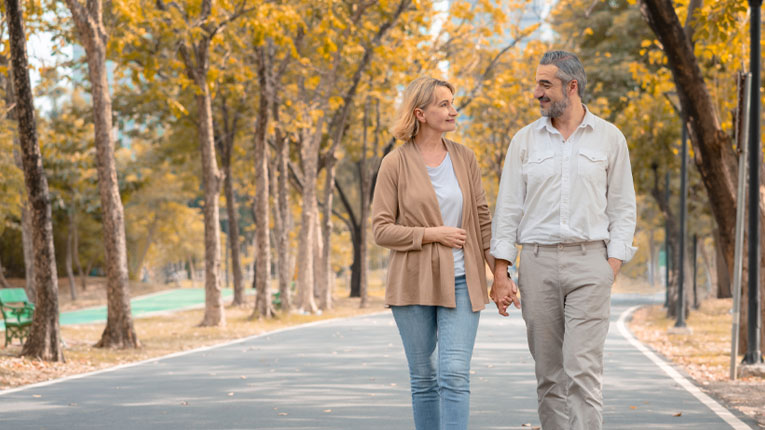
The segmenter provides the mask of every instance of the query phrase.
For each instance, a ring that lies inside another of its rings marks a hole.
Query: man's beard
[[[562,100],[552,102],[548,109],[541,108],[540,110],[542,116],[553,118],[558,118],[563,115],[565,111],[569,105],[569,99],[566,93],[564,91]]]

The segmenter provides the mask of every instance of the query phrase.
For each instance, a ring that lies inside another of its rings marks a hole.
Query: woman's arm
[[[396,224],[398,212],[398,187],[397,180],[399,176],[397,171],[396,160],[387,155],[381,164],[372,203],[372,221],[375,243],[383,247],[398,251],[413,251],[420,250],[424,244],[437,242],[449,247],[460,248],[464,245],[466,238],[465,230],[459,228],[443,226],[435,227],[410,227]]]

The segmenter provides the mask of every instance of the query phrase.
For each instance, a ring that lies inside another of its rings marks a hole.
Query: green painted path
[[[205,296],[203,288],[181,288],[168,290],[138,297],[131,300],[132,316],[136,318],[149,316],[165,312],[178,311],[203,306]],[[60,313],[60,325],[69,325],[106,322],[107,310],[106,306],[95,307]],[[233,289],[222,289],[222,295],[225,300],[233,296]],[[0,320],[0,330],[4,330],[4,323]]]

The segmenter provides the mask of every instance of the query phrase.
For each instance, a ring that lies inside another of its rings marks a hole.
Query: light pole
[[[674,327],[681,328],[686,328],[685,317],[684,269],[687,209],[687,167],[688,152],[687,143],[687,131],[685,121],[683,117],[682,134],[682,147],[681,176],[680,217],[680,234],[678,250],[679,259],[678,278],[677,320]]]
[[[760,346],[760,302],[759,292],[760,270],[760,253],[759,244],[760,240],[759,185],[759,170],[762,163],[760,144],[760,65],[761,57],[760,46],[761,6],[762,0],[749,0],[751,12],[750,31],[750,56],[751,88],[749,126],[749,210],[748,259],[749,263],[748,282],[748,329],[747,333],[748,345],[743,361],[748,364],[756,364],[762,361]]]
[[[665,307],[669,307],[669,297],[670,275],[671,262],[669,240],[670,240],[669,229],[669,221],[668,217],[665,221],[665,292]],[[669,207],[670,197],[670,174],[668,168],[665,177],[665,201],[666,207]]]

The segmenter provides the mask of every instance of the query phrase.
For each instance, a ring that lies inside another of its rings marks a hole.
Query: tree
[[[255,155],[255,179],[258,189],[256,195],[255,214],[259,222],[256,232],[256,269],[255,274],[256,300],[252,317],[267,318],[273,316],[269,284],[270,280],[270,228],[269,197],[270,191],[268,169],[268,157],[266,137],[268,122],[271,112],[271,87],[272,79],[269,73],[271,68],[272,56],[268,45],[257,48],[257,71],[259,87],[259,99],[255,129],[254,149]]]
[[[0,164],[0,186],[3,199],[0,205],[0,219],[5,218],[15,217],[18,210],[20,219],[25,269],[25,290],[31,301],[36,299],[36,290],[34,286],[34,257],[32,239],[31,223],[28,204],[25,197],[26,191],[24,187],[23,168],[20,152],[20,146],[17,136],[11,129],[16,121],[15,110],[8,108],[15,105],[12,73],[9,63],[9,55],[0,53],[0,91],[4,92],[2,111],[6,112],[5,118],[0,117],[0,124],[7,124],[7,127],[0,127],[0,152],[12,159],[4,159]],[[5,23],[0,22],[0,37],[4,34],[6,27]]]
[[[744,6],[743,2],[724,1],[709,5],[716,18],[729,17],[712,21],[706,20],[707,25],[700,25],[698,21],[705,11],[694,14],[693,7],[700,4],[692,2],[685,27],[681,22],[673,4],[670,0],[641,0],[641,10],[662,46],[677,89],[684,121],[687,125],[695,154],[694,160],[706,188],[719,231],[720,244],[727,268],[733,267],[737,177],[738,163],[731,136],[723,127],[717,112],[720,112],[711,94],[701,67],[701,61],[709,59],[703,56],[699,58],[695,52],[693,34],[697,25],[702,35],[711,35],[712,42],[719,46],[729,44],[730,35],[741,32],[735,17],[743,12]],[[743,282],[741,322],[745,325],[747,320],[746,291],[747,282]],[[740,351],[747,351],[746,330],[740,330]],[[765,272],[759,282],[762,298],[765,291]],[[765,224],[765,215],[760,207],[760,225]],[[765,176],[761,173],[759,187],[765,186]],[[765,260],[747,263],[762,265]],[[765,246],[765,235],[761,239],[761,247]],[[760,336],[765,338],[765,326]],[[704,49],[700,49],[698,53],[705,55]]]
[[[101,0],[87,0],[85,5],[78,0],[66,0],[79,34],[80,40],[86,51],[93,106],[99,185],[102,209],[106,272],[107,276],[107,324],[96,347],[134,348],[139,346],[132,319],[128,279],[127,257],[123,207],[120,195],[114,158],[114,144],[112,138],[112,110],[106,66],[106,56],[108,36],[103,20],[103,6]]]
[[[58,318],[58,288],[51,218],[51,207],[49,199],[48,187],[37,137],[35,114],[32,94],[29,77],[25,35],[21,9],[18,0],[6,0],[5,4],[10,40],[11,62],[13,71],[15,108],[18,125],[18,138],[21,146],[25,185],[29,202],[33,228],[33,242],[35,253],[35,263],[36,309],[29,336],[22,349],[22,355],[53,361],[60,361],[64,359],[61,341]]]
[[[212,326],[225,325],[225,317],[220,284],[220,236],[219,203],[220,186],[223,178],[217,164],[213,123],[212,101],[209,81],[211,45],[216,35],[229,23],[245,14],[244,2],[234,7],[233,11],[214,11],[212,0],[203,0],[199,5],[183,2],[166,3],[161,0],[156,2],[156,6],[160,13],[160,23],[148,22],[148,26],[160,24],[162,28],[154,35],[159,40],[171,40],[182,63],[183,71],[192,84],[195,94],[197,136],[202,162],[202,182],[204,190],[205,248],[205,313],[200,326]],[[177,33],[179,28],[184,30]]]
[[[229,94],[223,90],[219,92],[221,118],[219,127],[214,125],[214,128],[219,130],[216,140],[216,146],[221,155],[221,161],[224,178],[224,191],[227,213],[229,245],[231,254],[234,291],[233,305],[240,306],[245,305],[244,288],[240,252],[240,242],[239,221],[237,211],[236,200],[233,182],[232,158],[235,140],[241,119],[240,109],[244,109],[244,93],[240,94],[240,99],[234,106],[233,113],[228,103]]]

